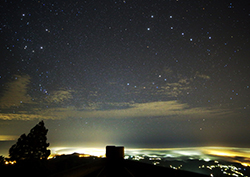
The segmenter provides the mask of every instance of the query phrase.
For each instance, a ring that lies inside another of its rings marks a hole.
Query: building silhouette
[[[111,160],[124,159],[124,147],[122,146],[117,146],[119,147],[115,146],[106,146],[106,158]]]

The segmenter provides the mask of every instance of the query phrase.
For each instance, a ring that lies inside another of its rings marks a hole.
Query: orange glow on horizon
[[[79,156],[80,158],[85,157],[90,157],[90,155],[88,154],[79,154]]]
[[[248,158],[250,159],[250,155],[249,150],[246,152],[247,151],[242,151],[242,149],[246,149],[248,148],[230,148],[224,147],[226,148],[220,147],[207,147],[209,148],[204,148],[203,152],[206,154],[218,156],[229,157],[237,157],[237,156],[241,157]],[[237,150],[240,149],[241,149],[241,151]]]
[[[250,167],[250,163],[246,163],[245,162],[241,163],[243,166]]]

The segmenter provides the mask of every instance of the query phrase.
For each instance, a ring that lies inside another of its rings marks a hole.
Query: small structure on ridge
[[[124,147],[122,146],[106,146],[106,158],[109,159],[113,160],[124,159]]]

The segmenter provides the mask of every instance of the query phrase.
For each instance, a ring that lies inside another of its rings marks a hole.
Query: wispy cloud
[[[22,120],[45,119],[66,119],[70,117],[80,118],[110,118],[114,119],[115,118],[119,119],[122,118],[132,118],[155,117],[162,117],[170,119],[171,118],[186,118],[187,116],[191,118],[206,118],[210,116],[214,117],[223,115],[231,113],[227,110],[217,109],[195,108],[189,108],[188,104],[179,103],[176,101],[161,101],[163,102],[137,103],[130,104],[128,108],[124,109],[109,109],[111,110],[90,109],[80,110],[75,108],[74,106],[62,108],[49,108],[41,110],[34,111],[33,114],[28,114],[27,112],[23,112],[18,114],[0,114],[0,118],[6,120]]]
[[[203,74],[201,74],[198,70],[195,75],[195,77],[196,77],[209,80],[210,78],[210,76]]]
[[[20,106],[25,103],[32,103],[32,99],[30,95],[28,95],[27,88],[31,78],[27,75],[14,75],[13,80],[10,81],[4,85],[4,88],[3,95],[0,99],[0,108],[9,108],[15,106],[15,107]]]
[[[0,119],[5,120],[20,120],[49,119],[66,119],[70,117],[87,118],[131,118],[154,117],[162,117],[166,118],[179,117],[197,117],[202,118],[211,116],[215,117],[231,113],[231,111],[218,108],[194,107],[190,107],[188,103],[183,103],[180,101],[173,101],[173,97],[177,97],[185,93],[185,94],[191,90],[190,83],[194,82],[192,78],[188,78],[181,75],[176,76],[175,82],[166,82],[157,89],[150,89],[150,86],[145,87],[139,86],[135,89],[129,89],[125,92],[124,97],[127,94],[144,97],[145,93],[152,97],[156,94],[159,97],[164,97],[172,98],[167,101],[159,101],[147,100],[147,102],[133,102],[135,101],[124,102],[106,101],[104,100],[97,102],[98,93],[96,90],[94,98],[91,94],[94,92],[89,90],[90,97],[87,99],[79,92],[75,90],[70,90],[56,89],[48,94],[47,92],[42,98],[33,98],[28,95],[28,87],[31,78],[27,75],[22,76],[16,75],[13,80],[6,84],[3,96],[0,99],[1,112],[0,113]],[[204,79],[208,79],[211,77],[196,72],[194,78],[197,77]],[[166,69],[165,74],[173,73],[171,69]]]
[[[12,141],[17,139],[18,137],[19,136],[9,135],[0,135],[0,141]]]
[[[73,91],[69,90],[58,90],[54,91],[48,95],[46,95],[46,97],[42,100],[46,103],[56,104],[60,104],[64,102],[67,102],[68,100],[73,98],[71,92]]]

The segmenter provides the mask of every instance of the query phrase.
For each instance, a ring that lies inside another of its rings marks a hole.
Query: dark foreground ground
[[[50,160],[46,162],[39,163],[39,164],[27,162],[25,164],[10,166],[5,166],[0,168],[1,173],[0,176],[27,176],[34,176],[65,177],[114,177],[112,176],[121,177],[137,177],[144,176],[142,177],[163,176],[174,176],[176,177],[181,176],[185,176],[202,177],[206,175],[179,170],[175,170],[170,168],[166,168],[162,167],[135,161],[127,160],[112,160],[97,158],[78,158],[66,157],[60,159]]]
[[[81,166],[79,166],[70,170],[65,171],[51,176],[56,177],[107,177],[118,177],[116,176],[123,177],[137,177],[144,176],[142,177],[163,176],[167,176],[172,177],[170,176],[179,177],[187,176],[198,177],[205,177],[206,175],[184,171],[171,169],[158,166],[156,166],[135,161],[127,160],[113,160],[113,161],[106,159],[100,159],[100,160],[92,164],[85,165]]]

